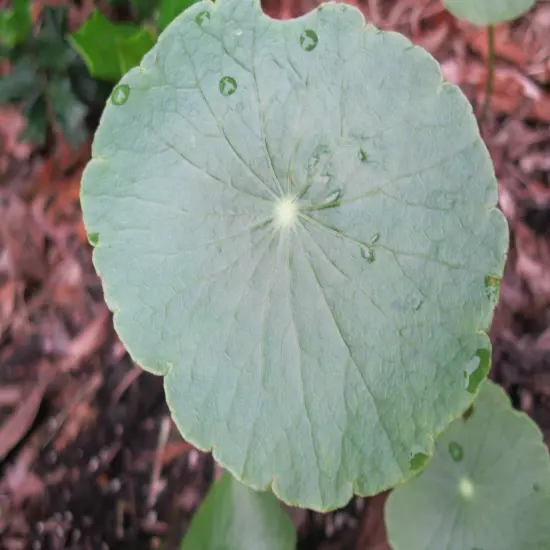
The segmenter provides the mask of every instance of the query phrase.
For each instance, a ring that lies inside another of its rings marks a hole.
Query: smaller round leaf
[[[396,488],[388,500],[386,508],[386,520],[390,542],[394,550],[534,550],[550,549],[550,460],[540,432],[534,423],[524,414],[514,411],[502,389],[488,381],[482,388],[471,415],[454,421],[438,442],[434,457],[426,469],[411,481]]]
[[[477,25],[484,26],[496,24],[515,19],[525,13],[535,4],[536,0],[442,0],[445,7],[454,15],[459,18],[467,20]]]

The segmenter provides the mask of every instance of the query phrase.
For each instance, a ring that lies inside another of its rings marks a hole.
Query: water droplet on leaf
[[[366,247],[362,247],[361,252],[362,257],[370,263],[373,263],[375,260],[375,254],[373,249],[369,247],[365,246]]]
[[[453,442],[450,442],[448,447],[449,453],[451,457],[454,462],[460,462],[462,461],[464,456],[464,452],[462,446],[458,443],[455,441],[451,441]]]
[[[485,380],[490,369],[491,359],[491,352],[487,349],[478,349],[475,355],[479,360],[477,368],[469,375],[466,372],[467,382],[467,391],[472,394],[476,393],[476,392],[483,380]]]
[[[413,455],[409,463],[411,470],[416,471],[420,470],[426,465],[430,458],[427,454],[419,452]]]
[[[370,244],[373,245],[377,243],[379,241],[380,237],[381,236],[379,232],[375,232],[377,233],[374,233],[372,237],[371,236]]]
[[[206,20],[210,21],[211,15],[209,11],[202,11],[197,14],[197,15],[195,19],[196,23],[200,26],[202,26]]]
[[[130,94],[130,87],[126,84],[121,84],[116,86],[112,92],[111,97],[111,101],[114,105],[118,106],[122,105],[127,102]]]
[[[95,247],[99,244],[99,233],[95,232],[93,233],[89,233],[88,236],[88,240],[91,245]]]
[[[317,47],[318,43],[318,37],[316,33],[311,29],[306,29],[301,33],[300,40],[300,44],[303,49],[308,52],[312,51]]]
[[[326,198],[324,202],[327,206],[333,205],[337,205],[340,201],[342,195],[342,191],[340,190],[335,190],[331,192],[330,192]],[[328,178],[327,181],[328,183]]]
[[[235,93],[237,86],[237,82],[233,77],[229,76],[225,76],[221,78],[219,85],[220,93],[225,96],[229,96]]]

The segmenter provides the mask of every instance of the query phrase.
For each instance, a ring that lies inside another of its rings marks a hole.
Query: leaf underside
[[[507,240],[506,221],[496,208],[497,188],[490,160],[467,101],[458,88],[444,83],[436,60],[402,36],[366,25],[360,11],[342,4],[326,4],[302,18],[281,22],[266,17],[256,0],[223,0],[194,4],[166,29],[155,48],[116,86],[95,139],[92,159],[83,178],[82,203],[87,230],[98,237],[93,261],[103,278],[106,301],[115,313],[115,327],[135,360],[150,372],[165,375],[166,396],[174,418],[184,437],[202,449],[213,449],[215,458],[243,482],[257,489],[269,486],[286,502],[321,510],[343,506],[354,493],[372,495],[414,474],[433,452],[434,438],[468,406],[489,369],[490,343],[484,331],[494,308],[486,287],[486,275],[502,273]]]
[[[438,441],[435,456],[427,467],[414,479],[394,490],[386,504],[386,521],[393,550],[518,550],[547,550],[550,546],[550,461],[538,427],[526,415],[513,411],[508,398],[500,388],[492,383],[486,383],[475,402],[473,412],[466,420],[458,419],[449,427]]]
[[[443,0],[443,3],[447,9],[457,17],[467,20],[477,25],[484,26],[496,24],[515,19],[526,13],[536,2],[536,0]]]

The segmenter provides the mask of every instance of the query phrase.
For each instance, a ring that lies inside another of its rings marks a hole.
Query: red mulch
[[[89,155],[89,145],[73,152],[60,136],[45,156],[15,139],[23,124],[17,110],[0,107],[0,545],[2,549],[175,549],[195,509],[216,474],[212,460],[183,441],[170,421],[160,378],[152,377],[133,365],[112,328],[111,317],[103,302],[101,285],[93,269],[78,202],[80,175]],[[550,2],[542,0],[525,18],[496,28],[497,65],[491,109],[481,128],[494,160],[500,186],[500,205],[511,226],[511,246],[491,335],[494,346],[492,377],[508,391],[516,407],[532,415],[550,443]],[[485,94],[487,45],[486,33],[451,17],[437,0],[355,0],[370,21],[382,28],[400,31],[430,51],[442,64],[447,80],[459,84],[479,113]],[[371,499],[354,499],[345,509],[324,515],[294,509],[290,511],[299,531],[299,549],[340,550],[388,550],[383,523],[384,495]],[[304,13],[317,3],[312,0],[265,0],[265,8],[272,16],[289,17]],[[92,8],[91,0],[72,6],[71,19],[78,24]],[[34,7],[37,16],[44,1]]]

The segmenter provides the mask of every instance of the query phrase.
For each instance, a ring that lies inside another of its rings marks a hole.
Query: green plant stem
[[[488,69],[488,73],[486,91],[484,102],[481,115],[481,122],[485,121],[489,107],[493,88],[494,76],[495,55],[494,26],[489,24],[487,31],[488,31],[488,60],[487,65]]]

